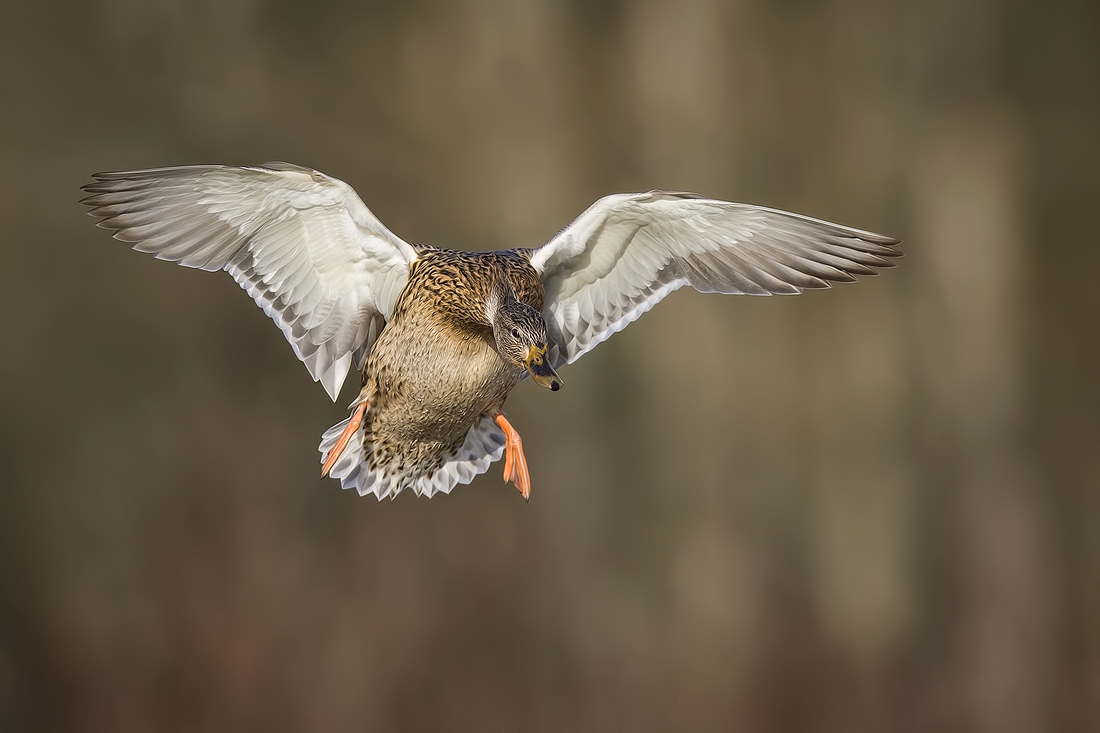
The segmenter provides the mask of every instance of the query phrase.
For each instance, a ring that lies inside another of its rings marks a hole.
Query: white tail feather
[[[410,489],[417,495],[431,497],[437,492],[448,493],[458,484],[468,484],[478,475],[485,472],[492,463],[500,459],[504,451],[505,439],[502,431],[492,418],[483,414],[469,430],[463,443],[453,456],[444,460],[443,464],[430,475],[415,475],[407,473],[387,472],[387,467],[371,465],[363,443],[363,425],[358,429],[329,473],[331,477],[340,480],[342,489],[355,488],[361,497],[373,493],[380,500],[387,497],[394,497],[404,489]],[[323,465],[350,418],[330,427],[323,435],[319,448]]]

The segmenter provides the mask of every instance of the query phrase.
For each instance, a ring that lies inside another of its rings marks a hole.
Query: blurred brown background
[[[0,8],[0,297],[0,731],[1100,731],[1100,415],[1096,212],[1100,203],[1100,6],[1093,2],[794,0],[347,2],[129,0],[2,2]],[[508,404],[533,468],[531,505],[500,480],[501,466],[448,497],[376,503],[317,480],[319,434],[346,413],[310,380],[279,332],[226,275],[191,272],[133,252],[95,228],[75,201],[92,171],[191,163],[258,163],[275,158],[312,166],[350,182],[385,223],[407,239],[469,249],[539,245],[603,193],[668,188],[784,208],[905,238],[907,258],[881,277],[796,298],[726,298],[681,291],[569,369],[559,395],[523,383]]]

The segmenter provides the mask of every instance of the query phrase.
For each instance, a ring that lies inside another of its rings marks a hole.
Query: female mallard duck
[[[406,487],[427,497],[470,481],[506,453],[504,476],[528,499],[531,483],[520,439],[501,411],[508,394],[526,375],[555,392],[562,383],[555,370],[572,362],[682,286],[729,294],[795,294],[891,266],[898,240],[786,212],[681,193],[620,194],[603,197],[543,247],[472,254],[407,243],[386,229],[346,183],[310,169],[279,162],[257,167],[197,166],[95,174],[83,202],[116,238],[163,259],[206,270],[227,270],[281,329],[315,381],[335,400],[352,364],[363,371],[362,387],[348,418],[324,433],[321,444],[323,472],[363,495],[394,496]]]

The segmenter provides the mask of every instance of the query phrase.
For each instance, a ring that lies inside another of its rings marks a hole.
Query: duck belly
[[[504,362],[483,337],[471,335],[457,335],[441,330],[419,328],[406,333],[397,328],[392,334],[382,333],[368,361],[368,391],[370,402],[363,445],[378,464],[402,466],[405,470],[430,471],[453,454],[463,443],[470,429],[482,415],[499,409],[521,375],[521,370]]]

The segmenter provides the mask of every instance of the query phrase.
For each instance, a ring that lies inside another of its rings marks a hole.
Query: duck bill
[[[525,368],[537,384],[553,391],[560,390],[562,382],[557,374],[550,365],[546,353],[546,349],[532,346],[529,350],[524,363]]]

